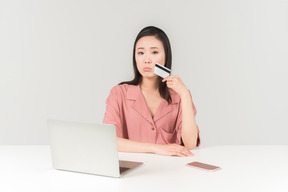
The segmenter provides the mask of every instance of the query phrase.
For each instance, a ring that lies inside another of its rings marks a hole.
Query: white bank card
[[[170,75],[171,71],[171,70],[157,63],[156,62],[154,69],[154,73],[158,75],[163,78],[165,78]]]

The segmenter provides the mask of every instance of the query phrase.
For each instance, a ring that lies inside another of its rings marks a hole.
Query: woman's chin
[[[146,74],[142,75],[143,78],[152,79],[157,79],[158,76],[157,75],[153,73],[154,74]]]

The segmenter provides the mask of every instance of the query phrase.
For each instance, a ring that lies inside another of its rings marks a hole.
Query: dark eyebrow
[[[150,47],[150,49],[160,49],[157,47]],[[144,47],[141,47],[137,48],[137,50],[140,49],[144,49]]]

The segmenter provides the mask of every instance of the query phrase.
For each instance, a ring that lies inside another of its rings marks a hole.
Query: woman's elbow
[[[197,146],[197,142],[189,144],[184,144],[185,148],[189,149],[187,150],[192,150],[193,149]]]

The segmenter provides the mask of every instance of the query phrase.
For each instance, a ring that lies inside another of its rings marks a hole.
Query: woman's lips
[[[146,72],[152,71],[152,68],[148,67],[144,67],[143,70]]]

